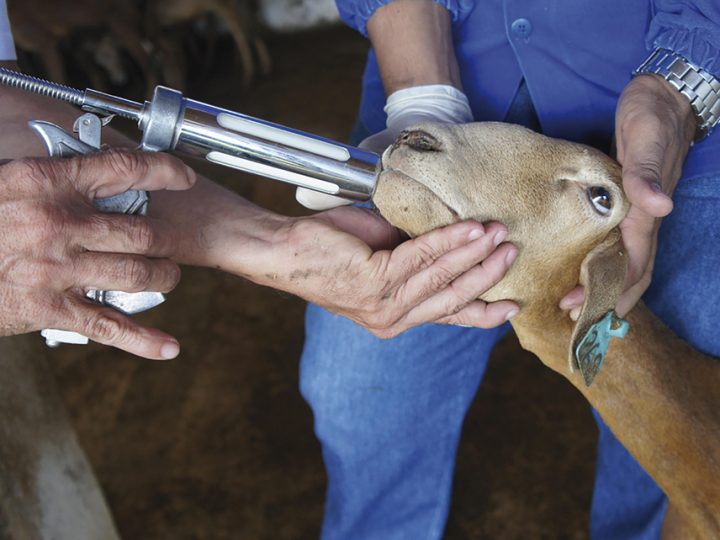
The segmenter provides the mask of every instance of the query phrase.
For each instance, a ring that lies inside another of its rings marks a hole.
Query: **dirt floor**
[[[65,347],[52,353],[58,380],[83,444],[96,469],[124,539],[316,539],[321,521],[325,480],[319,445],[313,435],[313,416],[298,392],[298,359],[303,340],[303,301],[212,270],[187,268],[181,283],[163,306],[141,317],[178,337],[184,349],[179,359],[166,363],[147,362],[101,346]],[[446,535],[447,539],[491,538],[495,539],[586,538],[594,461],[595,427],[587,405],[572,387],[521,349],[512,335],[495,351],[487,375],[466,422],[459,453],[452,509]],[[267,38],[274,63],[273,72],[246,91],[218,65],[192,83],[190,96],[342,141],[348,135],[358,101],[360,77],[367,46],[363,38],[341,27],[304,34]],[[201,170],[263,206],[285,213],[300,213],[289,187],[208,166]]]

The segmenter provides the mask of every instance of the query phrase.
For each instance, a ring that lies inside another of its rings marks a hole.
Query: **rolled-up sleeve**
[[[648,49],[665,48],[674,51],[713,74],[720,77],[720,2],[716,0],[653,0],[653,15],[649,28],[647,43]]]
[[[15,49],[7,12],[6,0],[0,0],[0,61],[7,60],[16,60],[16,53]]]
[[[392,2],[394,0],[335,0],[341,17],[345,23],[367,37],[367,22],[376,10],[381,7]],[[432,0],[436,3],[445,7],[451,14],[453,23],[457,23],[462,22],[473,9],[475,2],[474,0]]]

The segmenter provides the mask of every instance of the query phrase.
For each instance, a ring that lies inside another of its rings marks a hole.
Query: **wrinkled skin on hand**
[[[180,273],[176,264],[165,258],[175,252],[171,235],[162,234],[161,225],[146,217],[98,213],[92,206],[93,199],[111,196],[130,189],[188,189],[195,181],[195,174],[180,161],[168,155],[114,150],[93,155],[69,159],[46,158],[14,160],[0,165],[0,335],[8,336],[46,328],[55,328],[79,332],[97,342],[114,346],[144,357],[156,359],[175,357],[179,350],[177,341],[163,332],[141,326],[113,309],[97,305],[84,298],[85,291],[91,288],[132,292],[148,290],[166,292],[176,286]]]
[[[696,119],[687,99],[663,79],[655,75],[641,75],[634,78],[625,88],[620,98],[616,113],[616,131],[617,159],[622,166],[623,188],[631,204],[630,210],[620,226],[628,257],[628,271],[624,292],[618,302],[616,310],[622,317],[633,308],[650,284],[657,245],[657,235],[662,217],[668,215],[673,207],[671,196],[680,178],[684,162],[695,133]],[[561,300],[560,307],[571,310],[571,317],[577,317],[583,300],[583,291],[579,286]]]
[[[200,179],[190,195],[197,204],[185,205],[186,194],[165,192],[155,198],[154,211],[170,224],[180,241],[180,256],[175,259],[182,263],[212,267],[238,275],[259,284],[288,292],[351,319],[385,339],[422,323],[433,322],[487,327],[501,324],[519,308],[513,301],[488,305],[476,299],[502,277],[517,255],[517,247],[503,241],[507,229],[502,225],[464,221],[409,240],[379,215],[365,208],[343,207],[303,217],[286,217],[260,208],[218,185]]]
[[[477,298],[501,279],[517,255],[517,247],[502,243],[507,234],[506,227],[497,223],[483,224],[473,221],[460,222],[398,244],[401,235],[381,217],[362,208],[342,207],[291,222],[285,229],[286,240],[282,249],[291,259],[284,267],[293,270],[276,276],[269,285],[285,289],[354,321],[381,338],[393,337],[410,328],[428,322],[468,325],[487,328],[497,326],[518,312],[518,306],[510,300],[488,304]]]

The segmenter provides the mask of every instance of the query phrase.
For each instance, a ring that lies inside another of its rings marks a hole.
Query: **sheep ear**
[[[588,254],[581,265],[580,276],[580,284],[585,288],[585,298],[580,315],[575,325],[570,343],[569,360],[571,373],[576,367],[580,370],[586,385],[590,385],[602,364],[610,337],[623,337],[627,331],[627,323],[615,315],[614,309],[619,297],[623,291],[627,267],[627,257],[619,229],[613,229],[605,240]]]

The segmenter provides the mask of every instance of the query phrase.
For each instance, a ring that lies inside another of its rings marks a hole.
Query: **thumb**
[[[669,195],[663,191],[662,176],[662,171],[665,149],[663,144],[645,130],[635,130],[639,131],[627,137],[621,162],[623,187],[629,201],[647,214],[653,217],[664,217],[672,211],[673,203]]]
[[[327,221],[337,228],[362,240],[374,250],[391,249],[398,245],[404,238],[402,233],[379,215],[366,208],[356,207],[338,208],[315,215],[321,219]]]

